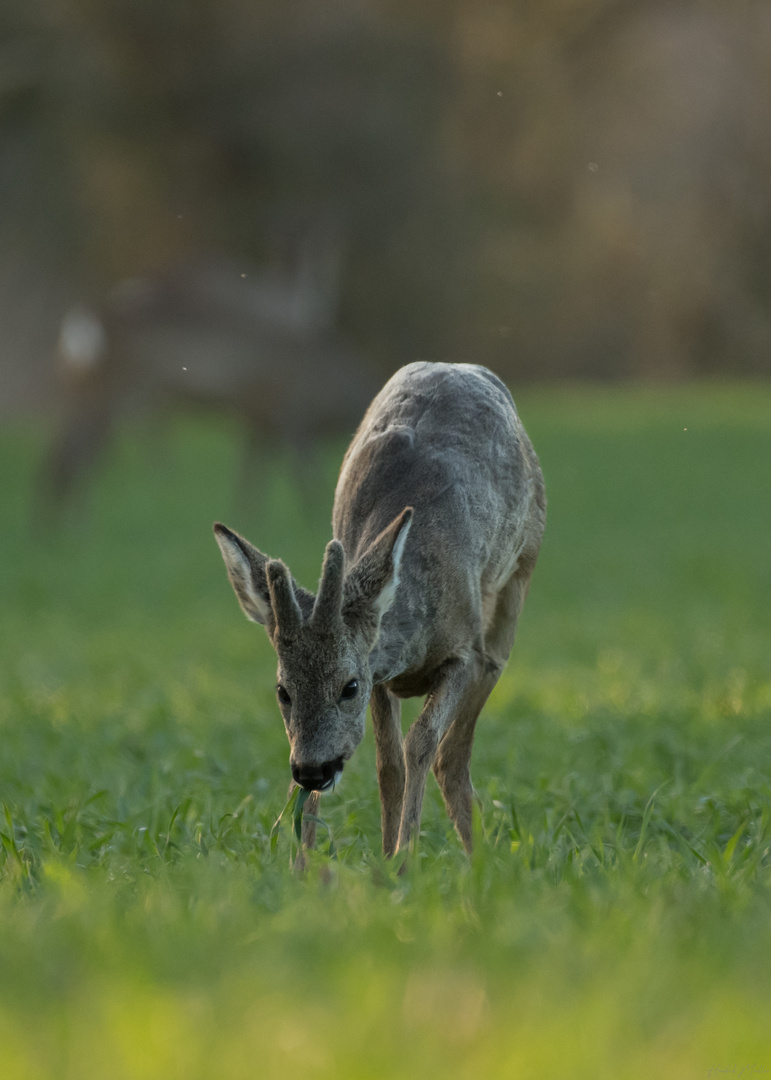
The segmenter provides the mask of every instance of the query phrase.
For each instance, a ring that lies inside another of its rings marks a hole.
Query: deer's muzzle
[[[309,791],[326,791],[337,783],[343,770],[344,763],[342,756],[332,761],[320,765],[291,763],[291,770],[294,781],[301,787]]]

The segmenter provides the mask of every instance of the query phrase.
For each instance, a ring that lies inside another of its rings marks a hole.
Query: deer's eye
[[[357,679],[352,679],[344,686],[341,695],[341,700],[351,699],[357,695],[359,687]]]
[[[291,704],[291,699],[286,689],[282,684],[278,684],[277,689],[277,693],[278,699],[281,703],[286,704]]]

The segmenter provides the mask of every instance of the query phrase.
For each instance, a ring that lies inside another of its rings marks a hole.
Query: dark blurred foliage
[[[6,0],[0,9],[0,344],[6,400],[32,400],[44,385],[61,315],[73,303],[96,302],[123,278],[153,275],[202,257],[239,256],[265,263],[287,222],[335,219],[344,238],[340,321],[344,332],[385,371],[419,357],[485,362],[510,379],[559,376],[642,377],[769,373],[771,334],[771,7],[763,0],[325,0]]]

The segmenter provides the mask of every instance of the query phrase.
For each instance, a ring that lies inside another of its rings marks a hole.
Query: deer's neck
[[[398,598],[396,604],[383,618],[378,638],[369,658],[370,668],[374,683],[387,683],[397,678],[405,672],[421,667],[425,652],[425,646],[418,622],[411,611],[404,605],[400,604]]]

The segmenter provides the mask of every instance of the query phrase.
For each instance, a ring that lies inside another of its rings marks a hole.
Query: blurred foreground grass
[[[343,785],[322,807],[337,853],[331,860],[324,837],[304,879],[289,870],[289,828],[271,854],[269,831],[287,796],[287,748],[273,694],[274,656],[262,630],[245,623],[232,597],[209,527],[218,516],[288,562],[306,586],[317,579],[341,445],[328,448],[318,502],[306,504],[282,460],[267,462],[250,507],[234,510],[239,439],[228,425],[183,421],[160,446],[130,430],[89,493],[88,505],[55,537],[28,525],[29,489],[41,442],[33,432],[6,431],[0,440],[0,801],[0,1078],[115,1080],[302,1075],[306,1077],[698,1077],[771,1071],[768,1015],[771,998],[771,389],[757,386],[654,390],[562,389],[520,394],[520,410],[542,459],[551,503],[547,535],[513,657],[479,724],[472,772],[482,801],[476,857],[465,862],[431,781],[424,814],[421,859],[403,880],[379,856],[379,815],[371,734],[348,767]]]

